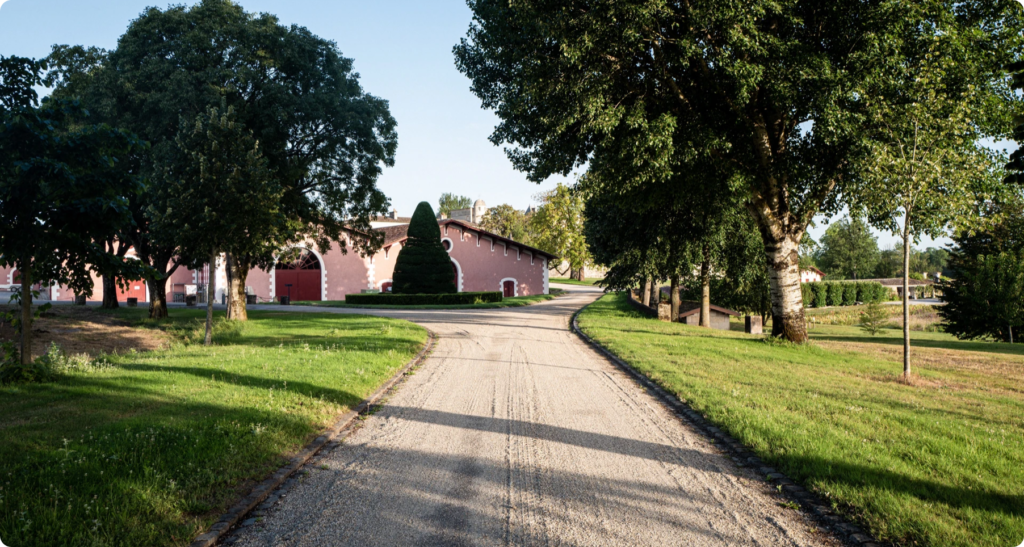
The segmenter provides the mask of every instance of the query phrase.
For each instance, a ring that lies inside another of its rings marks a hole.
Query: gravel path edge
[[[590,304],[574,312],[570,321],[571,330],[585,342],[629,375],[650,393],[669,407],[680,420],[687,423],[703,434],[713,439],[717,446],[730,456],[736,466],[753,468],[770,483],[777,485],[782,496],[797,504],[814,520],[840,540],[857,547],[879,547],[883,544],[868,533],[835,513],[819,496],[805,489],[785,475],[766,464],[740,442],[727,433],[722,431],[698,412],[633,367],[584,333],[578,325],[578,317]]]
[[[436,339],[435,333],[426,328],[428,336],[426,343],[421,351],[375,391],[358,405],[339,417],[331,427],[306,446],[285,465],[253,488],[250,493],[237,502],[212,525],[207,532],[196,537],[189,547],[212,547],[247,515],[326,446],[343,438],[352,430],[348,427],[362,414],[369,410],[414,368],[423,362],[433,349]]]

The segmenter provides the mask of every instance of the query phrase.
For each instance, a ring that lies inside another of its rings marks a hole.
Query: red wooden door
[[[279,263],[275,268],[275,294],[278,298],[289,295],[292,301],[318,301],[322,300],[321,266],[315,256],[307,252],[301,253],[298,257],[287,263]]]
[[[321,270],[297,270],[298,278],[298,291],[296,300],[307,301],[321,301]]]
[[[508,280],[503,282],[503,297],[515,297],[515,281]]]
[[[381,287],[381,292],[384,293],[391,293],[392,291],[392,287],[393,283],[389,281],[388,282],[384,282]]]

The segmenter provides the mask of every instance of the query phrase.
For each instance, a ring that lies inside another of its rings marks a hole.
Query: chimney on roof
[[[391,213],[389,214],[389,218],[393,219],[397,219],[398,217],[397,209],[393,209]]]

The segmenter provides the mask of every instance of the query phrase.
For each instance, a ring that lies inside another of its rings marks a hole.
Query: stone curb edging
[[[250,512],[261,503],[327,445],[348,433],[347,429],[359,416],[368,410],[387,393],[432,351],[437,336],[427,328],[428,338],[423,349],[411,360],[375,391],[358,405],[343,415],[325,432],[315,439],[292,458],[289,463],[253,488],[250,493],[236,503],[205,533],[195,538],[189,547],[212,547]]]
[[[700,432],[713,439],[718,447],[728,454],[737,466],[753,468],[769,482],[777,485],[784,496],[795,502],[826,529],[833,531],[835,536],[859,547],[881,547],[882,543],[873,538],[870,534],[836,514],[815,494],[808,491],[783,474],[768,466],[741,443],[715,426],[687,404],[668,392],[597,342],[582,332],[578,325],[578,316],[589,304],[573,314],[570,327],[579,337],[629,375],[666,405],[682,420],[688,423]]]

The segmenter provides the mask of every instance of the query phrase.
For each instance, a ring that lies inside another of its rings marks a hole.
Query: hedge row
[[[504,296],[501,291],[493,292],[471,292],[440,294],[396,294],[382,293],[348,294],[345,300],[346,304],[365,305],[458,305],[501,302]]]
[[[888,301],[893,293],[890,289],[875,281],[823,281],[819,282],[804,283],[801,285],[804,307],[849,306],[854,305],[859,302],[863,303],[880,302]]]

